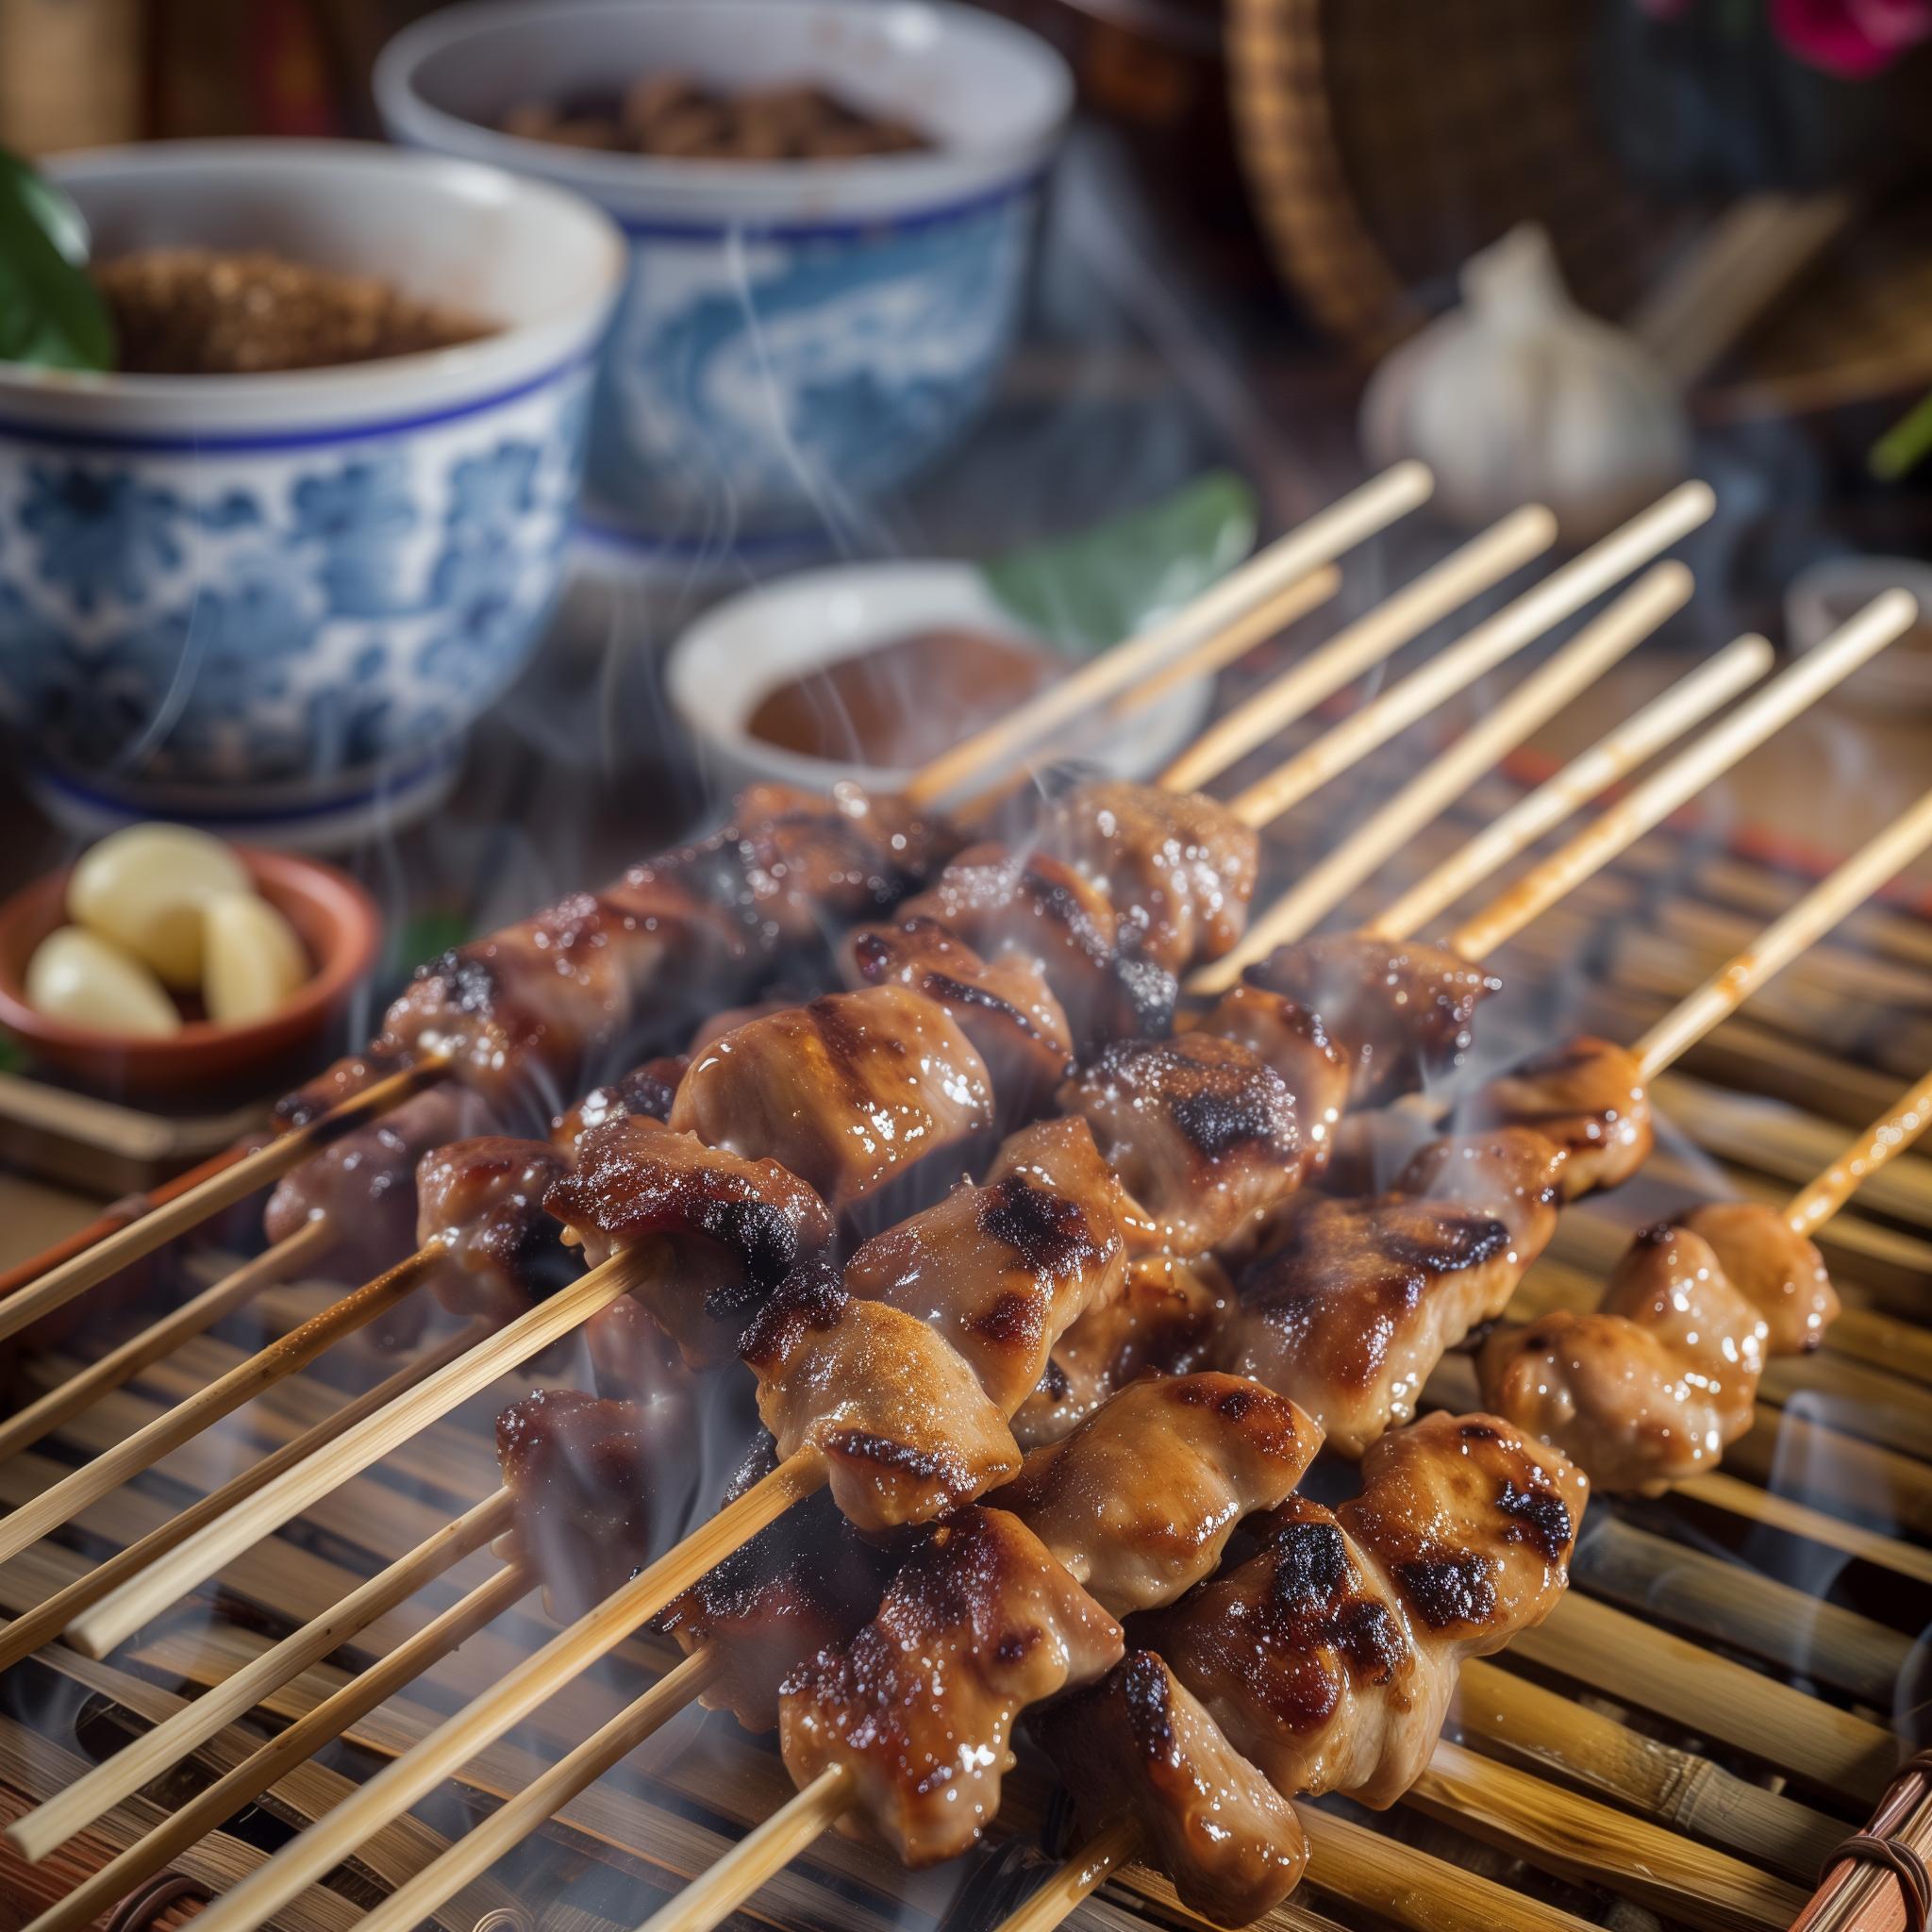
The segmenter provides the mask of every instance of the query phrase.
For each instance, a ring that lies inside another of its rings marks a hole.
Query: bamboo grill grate
[[[1918,1636],[1932,1607],[1932,1158],[1903,1155],[1821,1237],[1850,1310],[1826,1350],[1767,1375],[1759,1424],[1709,1477],[1655,1503],[1593,1502],[1569,1596],[1546,1624],[1466,1674],[1443,1749],[1410,1798],[1382,1819],[1334,1802],[1314,1808],[1310,1875],[1274,1922],[1301,1931],[1377,1923],[1444,1932],[1667,1922],[1724,1932],[1776,1932],[1793,1921],[1827,1856],[1880,1805],[1911,1731]],[[1789,970],[1657,1084],[1674,1136],[1624,1191],[1574,1209],[1519,1296],[1518,1310],[1591,1302],[1628,1227],[1721,1179],[1745,1194],[1781,1199],[1932,1063],[1932,921],[1885,904],[1865,909]],[[253,1657],[497,1487],[490,1423],[507,1394],[499,1384],[227,1566],[219,1591],[149,1627],[105,1663],[48,1647],[0,1685],[0,1803],[12,1817]],[[544,1833],[436,1911],[437,1925],[583,1932],[634,1924],[791,1794],[774,1752],[722,1718],[691,1713],[563,1807]],[[1702,849],[1681,831],[1650,839],[1517,940],[1499,961],[1520,1015],[1571,1018],[1628,1040],[1749,939],[1795,889],[1768,866]],[[833,1836],[821,1839],[745,1909],[762,1924],[980,1932],[1018,1903],[1065,1845],[1064,1802],[1031,1764],[1011,1778],[998,1835],[961,1865],[910,1877],[884,1854]],[[537,1595],[509,1583],[487,1624],[349,1725],[345,1748],[291,1764],[258,1805],[174,1860],[183,1879],[215,1892],[541,1644],[550,1633]],[[25,1920],[377,1659],[436,1653],[458,1600],[499,1572],[488,1548],[475,1550],[212,1739],[175,1774],[104,1819],[45,1866],[0,1866],[0,1897]],[[668,1646],[635,1639],[464,1767],[455,1789],[391,1827],[275,1923],[346,1927],[486,1810],[525,1789],[675,1660]],[[0,1569],[0,1611],[15,1616],[341,1405],[325,1357]],[[11,1508],[234,1365],[245,1352],[218,1326],[0,1466],[0,1506]],[[1132,1867],[1082,1908],[1089,1924],[1190,1924],[1164,1880]],[[92,1353],[92,1323],[20,1357],[27,1395],[68,1375]],[[334,1292],[307,1283],[267,1291],[261,1317],[283,1332]],[[1410,863],[1421,872],[1477,823],[1468,811],[1420,838]],[[1777,1521],[1753,1520],[1719,1507],[1733,1483],[1777,1497]],[[1430,1395],[1467,1406],[1467,1362],[1452,1357]],[[1854,1884],[1889,1910],[1894,1881],[1861,1869]],[[1557,1786],[1590,1804],[1554,1807]]]

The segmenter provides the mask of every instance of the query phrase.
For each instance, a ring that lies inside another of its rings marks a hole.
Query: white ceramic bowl
[[[273,142],[165,143],[62,157],[51,169],[84,208],[101,257],[157,243],[269,249],[300,260],[379,276],[406,292],[502,325],[477,341],[441,350],[338,368],[243,376],[78,375],[0,365],[0,704],[22,728],[38,789],[60,816],[87,833],[135,815],[189,819],[268,842],[325,843],[375,810],[393,818],[432,804],[452,775],[463,728],[506,688],[535,648],[555,592],[578,486],[593,357],[624,276],[623,239],[602,214],[575,196],[491,169],[356,143]]]
[[[887,491],[945,452],[989,396],[1015,332],[1041,187],[1072,104],[1071,76],[1046,43],[991,14],[941,0],[481,0],[439,10],[398,35],[376,63],[375,97],[392,137],[414,145],[497,163],[578,190],[611,213],[631,242],[632,275],[605,360],[591,457],[597,486],[665,538],[739,522],[763,533],[814,527],[824,497]],[[594,152],[505,135],[492,125],[514,104],[612,91],[653,70],[689,74],[729,93],[805,80],[925,130],[932,149],[838,161],[692,161]]]
[[[729,599],[709,611],[676,641],[667,661],[670,700],[712,782],[727,790],[768,778],[820,789],[837,779],[853,776],[876,789],[897,786],[911,774],[904,770],[829,761],[781,748],[751,735],[745,725],[763,697],[775,687],[895,638],[929,628],[959,628],[1042,642],[994,599],[979,573],[967,563],[931,560],[839,566],[800,574]],[[1123,776],[1145,777],[1160,767],[1202,728],[1211,698],[1211,682],[1198,678],[1165,693],[1159,703],[1115,719],[1103,713],[1088,722],[1093,741],[1058,746]]]

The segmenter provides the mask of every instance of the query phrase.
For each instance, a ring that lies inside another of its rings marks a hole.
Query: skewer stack
[[[1469,1664],[1460,1681],[1461,1737],[1402,1779],[1408,1804],[1565,1882],[1601,1883],[1669,1917],[1724,1926],[1785,1924],[1801,1899],[1794,1851],[1817,1852],[1832,1822],[1809,1799],[1875,1796],[1890,1765],[1878,1727],[1723,1657],[1671,1643],[1593,1595],[1567,1595],[1514,1652],[1628,1708],[1685,1712],[1724,1750],[1788,1764],[1806,1798],[1758,1793],[1699,1755],[1665,1755],[1614,1721],[1495,1665]],[[511,1518],[511,1498],[484,1490],[472,1509],[392,1555],[391,1565],[126,1750],[14,1825],[12,1842],[44,1856],[190,1753],[215,1747],[258,1703],[299,1720],[35,1923],[40,1932],[82,1924],[341,1734],[403,1741],[382,1712],[541,1580],[518,1550],[491,1567],[482,1548]],[[518,1722],[562,1723],[587,1665],[629,1644],[646,1619],[797,1505],[831,1474],[821,1436],[534,1654],[490,1672],[488,1693],[442,1723],[210,1910],[209,1925],[236,1932],[289,1907],[343,1857],[386,1840],[413,1803],[452,1774],[509,1801],[404,1887],[375,1923],[403,1927],[475,1885],[494,1857],[572,1803],[668,1718],[718,1681],[718,1656],[701,1647],[546,1767],[508,1777],[502,1740]],[[464,1401],[645,1281],[627,1237],[608,1260],[536,1307],[444,1345],[341,1414],[291,1433],[276,1456],[90,1573],[47,1560],[0,1641],[0,1657],[92,1672],[207,1577],[249,1567],[256,1545],[402,1457]],[[1680,604],[1688,585],[1663,565],[1613,605],[1232,945],[1192,966],[1191,987],[1214,993],[1324,917],[1511,748]],[[1756,692],[1457,929],[1452,948],[1470,963],[1524,929],[1907,625],[1902,601],[1876,605],[1827,648]],[[1705,513],[1693,491],[1551,576],[1233,801],[1236,821],[1262,824],[1617,583]],[[1765,647],[1743,640],[1463,847],[1366,925],[1364,941],[1397,944],[1763,674]],[[41,1537],[129,1498],[122,1483],[252,1396],[293,1389],[301,1367],[340,1334],[412,1292],[439,1257],[424,1251],[394,1269],[58,1483],[29,1479],[0,1544],[30,1566],[54,1553]],[[1204,777],[1533,555],[1541,533],[1534,513],[1507,525],[1302,663],[1259,710],[1165,774],[1174,789]],[[1319,1892],[1409,1924],[1557,1924],[1565,1913],[1382,1840],[1330,1811],[1300,1807]],[[424,1056],[291,1135],[0,1301],[0,1326],[12,1333],[217,1205],[293,1168],[318,1141],[445,1081],[461,1055]],[[1764,933],[1639,1043],[1646,1075],[1705,1035],[1932,839],[1932,810],[1922,807]],[[1101,679],[1060,708],[1119,691],[1193,651],[1224,661],[1226,625],[1414,501],[1422,482],[1405,473],[1341,507],[1208,613],[1098,662]],[[712,1923],[854,1802],[853,1772],[826,1770],[785,1810],[743,1753],[738,1790],[712,1810],[767,1824],[669,1910],[684,1927]],[[16,1471],[42,1431],[81,1432],[125,1377],[149,1373],[202,1332],[198,1314],[135,1341],[110,1370],[47,1402],[9,1447]],[[319,1702],[286,1702],[346,1637],[372,1642],[426,1583],[469,1576],[467,1591]],[[1026,1909],[1026,1924],[1050,1924],[1112,1873],[1158,1907],[1163,1881],[1123,1865],[1139,1835],[1118,1820]],[[1723,1474],[1695,1478],[1693,1495],[1756,1535],[1831,1541],[1781,1495]],[[1760,1656],[1784,1588],[1742,1571],[1719,1639]],[[943,760],[921,789],[940,796],[1017,744],[1020,728]],[[946,1571],[939,1544],[1003,1513],[969,1507],[917,1546],[903,1576]],[[1853,1618],[1839,1673],[1869,1686],[1884,1636]],[[1874,1129],[1859,1167],[1899,1145],[1924,1111],[1921,1094]],[[695,1839],[671,1829],[637,1852],[691,1874]],[[1101,1608],[1086,1626],[1096,1676],[1110,1664]],[[1544,1783],[1488,1751],[1557,1771],[1566,1784]],[[224,1306],[274,1291],[260,1269]],[[936,1506],[964,1503],[972,1483],[944,1485]],[[1132,1147],[1103,1148],[1125,1176]],[[1687,1803],[1691,1787],[1732,1802]]]

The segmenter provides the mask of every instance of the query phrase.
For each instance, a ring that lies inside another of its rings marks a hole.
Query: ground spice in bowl
[[[487,324],[407,297],[380,279],[298,263],[265,251],[229,252],[186,247],[142,249],[94,263],[92,273],[113,315],[119,347],[117,367],[122,373],[148,375],[249,375],[324,367],[378,359],[449,346],[491,333]]]

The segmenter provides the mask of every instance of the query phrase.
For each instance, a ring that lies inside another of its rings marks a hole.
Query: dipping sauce
[[[1061,662],[1041,648],[1016,639],[970,630],[935,628],[904,635],[834,662],[766,691],[746,724],[751,735],[783,749],[828,760],[889,768],[920,766],[1008,713],[1061,675]]]

